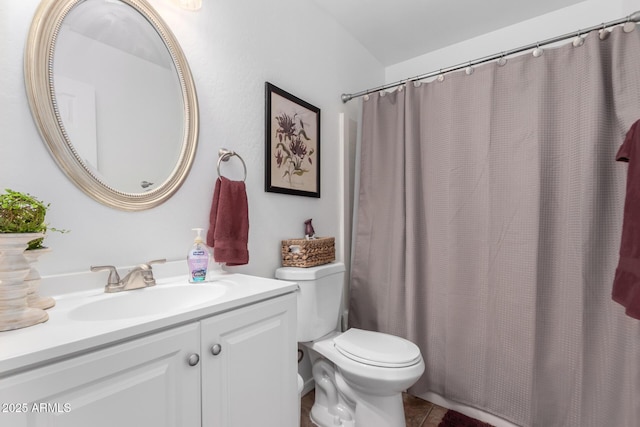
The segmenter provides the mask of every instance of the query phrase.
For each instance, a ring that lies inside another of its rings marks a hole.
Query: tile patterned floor
[[[440,422],[446,413],[447,409],[413,396],[407,394],[403,394],[403,399],[405,411],[406,427],[437,427]],[[314,390],[302,397],[301,410],[301,420],[300,427],[316,427],[310,420],[309,415],[314,399]]]

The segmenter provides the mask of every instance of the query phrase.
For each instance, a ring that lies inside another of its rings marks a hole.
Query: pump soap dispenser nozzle
[[[193,228],[192,231],[195,231],[197,234],[195,240],[194,238],[194,242],[200,242],[200,243],[204,242],[202,238],[201,233],[205,230],[202,228]]]

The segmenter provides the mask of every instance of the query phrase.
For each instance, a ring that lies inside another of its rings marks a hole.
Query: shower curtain
[[[351,283],[349,326],[395,334],[419,344],[427,371],[410,392],[419,396],[431,391],[455,401],[487,411],[522,426],[559,427],[638,427],[640,423],[640,321],[625,316],[623,308],[611,300],[611,290],[619,249],[627,164],[615,162],[615,154],[631,124],[640,117],[640,30],[627,33],[616,27],[608,39],[600,41],[597,31],[588,35],[583,46],[566,45],[546,49],[541,57],[526,55],[510,58],[504,67],[495,62],[477,67],[474,73],[447,74],[444,80],[415,85],[390,93],[373,95],[363,102],[360,178]]]

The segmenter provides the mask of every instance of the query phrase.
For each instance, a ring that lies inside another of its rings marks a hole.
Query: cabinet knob
[[[221,352],[222,348],[220,344],[214,344],[211,348],[211,353],[215,356],[219,355]]]
[[[194,353],[190,355],[189,356],[187,360],[188,360],[188,364],[191,366],[196,366],[199,362],[199,355],[195,353]]]

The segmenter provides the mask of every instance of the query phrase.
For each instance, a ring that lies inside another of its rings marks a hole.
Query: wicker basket
[[[286,267],[301,267],[306,268],[329,263],[335,260],[335,238],[331,237],[325,238],[318,238],[310,240],[302,239],[295,239],[283,240],[281,249],[282,253],[282,265]]]

